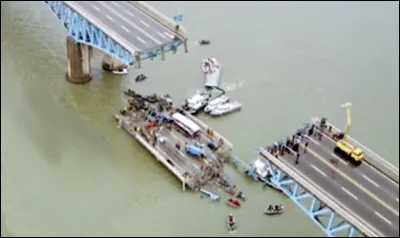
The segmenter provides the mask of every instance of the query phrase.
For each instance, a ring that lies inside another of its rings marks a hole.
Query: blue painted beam
[[[125,64],[133,64],[134,58],[132,54],[115,41],[108,36],[105,32],[103,32],[80,15],[61,1],[45,1],[45,2],[52,12],[67,30],[68,31],[68,35],[72,37],[76,42],[89,45],[98,49],[114,57]]]
[[[127,65],[134,64],[136,60],[132,52],[129,51],[122,46],[117,42],[107,35],[107,32],[103,32],[99,28],[92,24],[78,13],[61,1],[44,1],[51,11],[66,29],[68,33],[76,42],[89,45],[107,54],[112,56]],[[152,59],[159,55],[164,51],[164,53],[171,51],[175,53],[179,46],[183,44],[182,40],[176,39],[171,42],[153,49],[146,50],[143,52],[137,49],[140,53],[140,60],[148,59],[148,58]]]
[[[275,166],[268,160],[265,161],[272,176],[271,181],[275,186],[279,188],[315,223],[324,233],[327,237],[345,237],[354,237],[361,234],[359,231],[346,221],[340,217],[337,213],[317,199],[314,195],[309,192],[287,174]],[[328,221],[322,221],[324,217],[329,218]],[[311,200],[310,205],[305,202]],[[346,234],[342,233],[346,232]]]

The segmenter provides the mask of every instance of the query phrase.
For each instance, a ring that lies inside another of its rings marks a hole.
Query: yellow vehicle
[[[356,163],[361,163],[361,162],[364,157],[364,155],[361,149],[355,147],[346,141],[345,140],[341,140],[336,143],[335,153],[343,153],[349,157],[350,157],[351,160]]]
[[[351,122],[350,111],[351,103],[346,103],[346,104],[342,106],[346,108],[347,115],[347,119],[346,128],[344,133],[343,138],[338,141],[334,150],[335,154],[336,153],[342,154],[351,159],[353,163],[360,164],[364,157],[364,153],[361,149],[354,146],[347,141],[347,137],[350,129]]]

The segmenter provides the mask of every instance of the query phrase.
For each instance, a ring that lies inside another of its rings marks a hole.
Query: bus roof
[[[174,113],[172,117],[173,119],[178,121],[189,128],[189,129],[193,131],[193,133],[200,131],[200,127],[198,125],[188,118],[180,113]]]

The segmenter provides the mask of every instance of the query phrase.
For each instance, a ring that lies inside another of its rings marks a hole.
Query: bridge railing
[[[62,2],[74,11],[80,15],[94,26],[103,32],[107,34],[107,36],[119,44],[127,50],[133,55],[136,55],[134,54],[141,51],[138,49],[132,48],[128,42],[124,39],[122,39],[114,34],[114,31],[108,27],[102,24],[101,24],[90,16],[85,10],[77,7],[76,6],[73,1],[62,1]]]
[[[142,1],[129,1],[129,2],[144,13],[148,15],[152,18],[154,19],[161,24],[175,32],[175,33],[179,39],[183,40],[183,41],[187,39],[187,34],[185,29],[181,26],[180,25],[178,29],[175,28],[177,24],[171,19],[167,17],[163,14],[148,4]]]
[[[359,148],[362,149],[367,156],[365,157],[365,161],[375,168],[382,172],[384,174],[389,178],[393,180],[398,183],[399,183],[399,168],[394,165],[367,147],[356,140],[350,136],[347,137],[350,143]],[[342,131],[330,123],[328,122],[327,121],[327,125],[332,127],[332,131],[337,132]],[[314,124],[319,124],[321,118],[315,117],[311,119]]]
[[[347,207],[342,204],[338,204],[325,190],[303,175],[287,166],[279,159],[275,157],[263,148],[260,148],[260,153],[263,157],[267,159],[268,164],[272,163],[276,168],[271,168],[274,166],[270,165],[270,169],[272,170],[273,179],[274,183],[284,191],[286,195],[292,198],[292,200],[298,200],[298,198],[293,198],[291,197],[295,196],[296,191],[292,194],[282,187],[286,181],[280,181],[280,178],[275,178],[280,176],[275,174],[274,170],[279,170],[291,177],[295,181],[303,187],[307,191],[324,204],[325,204],[331,209],[326,208],[327,209],[332,211],[330,220],[335,217],[337,213],[346,221],[366,236],[371,237],[382,237],[383,235],[378,231],[353,212]],[[333,221],[330,221],[330,225],[326,228],[321,225],[320,224],[320,228],[324,229],[325,233],[329,236],[333,236],[333,232],[331,226]],[[303,209],[311,219],[315,219],[316,214],[312,212],[313,208],[308,209]],[[297,197],[303,196],[301,195],[297,195]],[[293,190],[298,190],[297,187]]]

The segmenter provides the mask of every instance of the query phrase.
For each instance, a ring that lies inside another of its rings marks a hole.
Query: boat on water
[[[117,69],[110,71],[115,75],[125,75],[129,73],[128,69],[129,68],[126,67]]]
[[[265,182],[267,179],[268,181],[269,173],[266,163],[265,163],[258,158],[257,159],[253,161],[250,165],[252,171],[248,170],[245,171],[248,175],[253,177],[253,178],[257,179],[262,182]],[[253,174],[250,173],[253,172]]]
[[[147,78],[148,77],[143,74],[139,74],[135,79],[136,82],[139,82],[144,80],[147,79]]]
[[[197,92],[196,94],[186,100],[185,101],[183,106],[182,107],[184,110],[191,114],[195,114],[197,113],[206,106],[209,100],[210,96],[211,95],[207,92]]]
[[[221,69],[221,66],[218,61],[214,58],[207,58],[202,61],[202,70],[205,76],[205,87],[207,88],[211,88],[218,87],[219,85]]]
[[[236,222],[230,222],[229,215],[226,221],[226,223],[228,230],[232,232],[232,231],[236,230],[237,226],[236,228]]]
[[[284,213],[284,206],[282,204],[275,206],[271,207],[271,206],[268,208],[264,210],[264,214],[267,215],[276,215]]]
[[[225,103],[217,105],[214,109],[210,111],[210,115],[213,116],[220,116],[240,110],[242,106],[241,103],[240,103],[236,101],[230,101]]]
[[[250,168],[247,169],[243,172],[247,175],[251,177],[255,180],[257,180],[263,183],[265,187],[269,187],[279,192],[283,191],[278,187],[271,181],[271,177],[272,177],[266,164],[261,159],[257,158],[257,159],[253,161],[250,165]]]
[[[191,114],[195,114],[197,113],[205,107],[208,103],[208,102],[220,97],[224,95],[225,91],[219,87],[215,87],[215,88],[204,90],[206,91],[199,91],[194,95],[190,98],[186,99],[182,106],[182,109]]]
[[[239,201],[235,199],[230,198],[226,200],[226,203],[230,206],[231,206],[235,208],[240,208],[240,203]]]
[[[241,201],[246,201],[247,196],[242,192],[240,190],[236,196],[236,198],[243,200]]]
[[[211,42],[208,40],[202,40],[198,42],[200,43],[198,44],[203,45],[209,45]]]
[[[215,109],[218,105],[223,104],[228,102],[230,98],[226,95],[221,95],[223,96],[214,99],[208,102],[206,107],[204,108],[204,112],[207,113],[211,112],[214,108]]]

